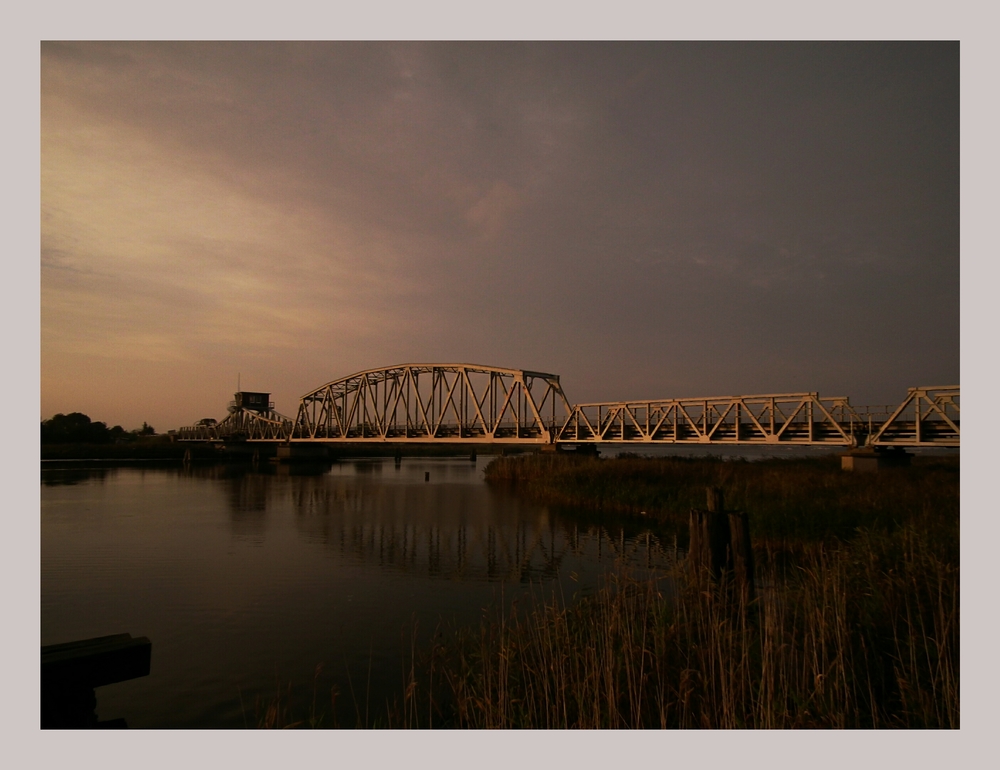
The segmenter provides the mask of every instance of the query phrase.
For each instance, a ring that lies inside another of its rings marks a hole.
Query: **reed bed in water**
[[[959,605],[957,568],[941,559],[919,534],[904,529],[892,536],[864,533],[849,547],[816,546],[801,554],[793,571],[767,561],[757,569],[763,588],[752,602],[681,570],[664,578],[637,578],[619,570],[596,595],[566,604],[553,598],[490,620],[435,646],[411,680],[390,724],[398,727],[543,728],[959,728]]]
[[[496,458],[485,470],[488,484],[578,513],[632,515],[676,529],[683,547],[690,508],[705,506],[705,486],[722,487],[727,508],[747,511],[750,515],[751,535],[757,545],[785,541],[793,548],[804,542],[851,539],[859,529],[894,530],[906,525],[928,535],[948,550],[950,560],[958,560],[959,457],[915,457],[912,467],[884,469],[876,473],[854,473],[841,471],[839,457],[729,461],[718,458],[658,458],[624,457],[609,459],[538,454],[529,456]]]

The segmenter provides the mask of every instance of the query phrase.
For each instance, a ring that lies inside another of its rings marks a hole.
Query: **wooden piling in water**
[[[726,511],[722,488],[708,487],[706,491],[706,509],[692,509],[690,515],[690,541],[688,557],[688,565],[698,576],[707,575],[712,582],[731,584],[733,588],[745,592],[746,600],[751,601],[755,598],[754,565],[747,513],[742,511]]]

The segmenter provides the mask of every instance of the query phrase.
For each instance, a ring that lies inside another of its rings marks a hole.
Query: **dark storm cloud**
[[[958,45],[945,43],[611,44],[217,44],[45,44],[42,65],[43,191],[43,351],[90,328],[93,354],[134,350],[198,373],[210,348],[217,368],[243,368],[234,341],[288,400],[332,377],[405,360],[463,360],[557,371],[573,400],[796,390],[838,391],[861,400],[892,400],[910,385],[958,380]],[[146,314],[125,304],[108,326],[107,299],[145,296]],[[248,320],[265,331],[250,340],[240,330]]]

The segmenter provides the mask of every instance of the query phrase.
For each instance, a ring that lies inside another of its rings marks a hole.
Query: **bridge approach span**
[[[838,446],[960,446],[960,395],[958,386],[910,388],[907,397],[899,407],[853,407],[847,397],[821,397],[817,392],[582,404],[574,405],[569,418],[556,434],[556,441],[570,443],[708,444]]]

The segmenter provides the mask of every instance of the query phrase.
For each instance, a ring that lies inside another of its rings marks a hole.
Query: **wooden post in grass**
[[[696,571],[707,573],[714,582],[722,577],[730,547],[730,536],[728,518],[724,511],[724,500],[722,490],[718,488],[707,487],[706,509],[692,509],[690,515],[690,530],[689,563]]]
[[[750,602],[754,600],[755,596],[754,563],[750,533],[748,515],[745,511],[732,511],[727,513],[730,533],[731,547],[730,555],[732,572],[736,588],[744,593],[745,601]]]
[[[688,558],[690,567],[698,574],[707,574],[713,582],[732,582],[734,588],[745,592],[747,601],[752,601],[755,594],[753,556],[749,533],[749,524],[746,512],[725,510],[723,491],[717,487],[707,487],[706,509],[692,509],[690,515],[690,542]]]

